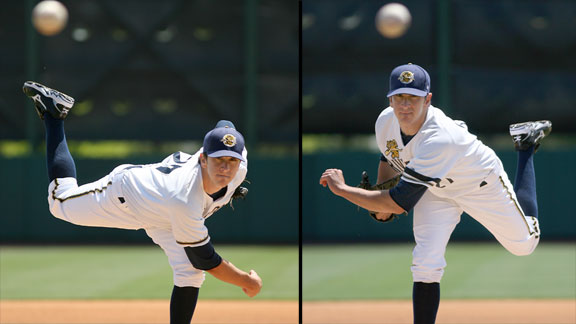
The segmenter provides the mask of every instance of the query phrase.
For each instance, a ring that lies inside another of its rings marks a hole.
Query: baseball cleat
[[[540,121],[536,121],[513,124],[509,127],[510,134],[513,138],[514,144],[517,151],[530,149],[529,148],[534,145],[536,151],[540,145],[540,141],[545,137],[550,134],[552,127],[552,123],[547,120],[542,120]]]
[[[23,86],[23,92],[34,101],[35,108],[40,118],[44,120],[44,114],[49,113],[54,119],[64,119],[74,104],[74,98],[38,83],[31,81],[26,81]]]

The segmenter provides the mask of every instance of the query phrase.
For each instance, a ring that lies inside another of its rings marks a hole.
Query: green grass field
[[[541,243],[532,255],[521,257],[512,255],[496,242],[488,243],[449,243],[446,254],[447,265],[441,284],[441,294],[443,299],[502,298],[576,298],[576,245],[572,243],[559,244],[551,243]],[[410,299],[412,291],[411,260],[412,244],[375,244],[371,245],[341,245],[303,246],[302,267],[303,301],[322,300],[389,299]]]
[[[138,247],[90,247],[0,247],[0,299],[169,299],[173,285],[172,272],[165,255],[158,246]],[[245,271],[256,270],[263,280],[264,286],[257,299],[298,300],[298,246],[216,246],[220,255]],[[245,299],[245,295],[238,287],[222,282],[206,273],[206,280],[200,292],[201,299]]]
[[[0,299],[169,299],[172,286],[172,273],[166,257],[159,247],[102,247],[0,247]],[[443,299],[482,298],[576,298],[576,244],[542,243],[531,256],[515,257],[495,242],[471,244],[450,243],[447,252],[447,266],[441,287]],[[373,244],[369,245],[307,245],[303,246],[302,271],[303,300],[398,299],[411,299],[412,280],[410,270],[412,244]],[[298,247],[294,246],[218,246],[219,253],[243,270],[255,269],[264,280],[264,287],[258,298],[298,300]],[[200,298],[213,299],[240,299],[245,297],[240,288],[221,282],[207,274]]]

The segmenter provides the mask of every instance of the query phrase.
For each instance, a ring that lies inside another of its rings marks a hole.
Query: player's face
[[[206,171],[202,174],[208,182],[209,180],[208,186],[218,190],[228,185],[236,175],[240,165],[240,160],[233,157],[205,157],[202,155],[200,160],[202,168]]]
[[[394,109],[394,113],[400,124],[402,131],[407,135],[414,135],[420,128],[425,121],[427,112],[429,107],[432,95],[430,92],[426,97],[422,97],[406,94],[399,94],[390,97],[390,106]]]

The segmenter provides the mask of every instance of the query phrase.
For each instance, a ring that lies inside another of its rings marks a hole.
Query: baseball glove
[[[231,197],[230,201],[230,205],[234,210],[233,201],[236,199],[240,199],[238,198],[244,199],[248,193],[249,190],[246,187],[238,186],[235,190]],[[244,180],[244,182],[251,183],[247,180]]]
[[[392,178],[380,184],[372,185],[370,183],[369,177],[366,171],[362,171],[362,178],[360,183],[357,187],[367,190],[388,190],[392,188],[397,185],[400,180],[400,175]],[[384,220],[376,218],[376,212],[368,211],[369,215],[375,220],[379,222],[385,223],[390,222],[398,218],[399,215],[393,214],[388,218]]]

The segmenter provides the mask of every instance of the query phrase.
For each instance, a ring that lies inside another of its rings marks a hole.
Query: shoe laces
[[[65,95],[59,92],[52,89],[50,89],[50,93],[49,94],[59,98],[60,99],[66,102],[70,102],[70,99]]]

